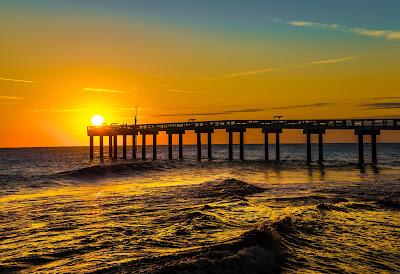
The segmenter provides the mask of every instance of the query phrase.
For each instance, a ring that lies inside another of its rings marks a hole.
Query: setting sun
[[[93,125],[98,126],[102,125],[104,123],[104,119],[103,116],[99,115],[94,115],[93,117],[92,115],[91,121]]]

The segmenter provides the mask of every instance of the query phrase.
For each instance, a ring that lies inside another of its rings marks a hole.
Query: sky
[[[342,0],[218,1],[156,0],[152,1],[116,0],[1,0],[0,5],[0,147],[68,146],[87,145],[86,126],[90,125],[90,118],[97,113],[104,116],[106,123],[132,123],[136,105],[139,123],[175,122],[189,120],[270,119],[276,114],[288,119],[400,118],[400,2],[396,0]],[[331,132],[326,139],[333,142],[353,142],[355,138],[352,132]],[[299,132],[288,132],[283,138],[283,142],[303,142],[304,136]],[[382,142],[400,141],[400,133],[385,133],[379,137]],[[258,132],[250,132],[245,136],[249,143],[261,142],[263,136]],[[218,143],[226,143],[226,134],[220,133],[215,136]],[[194,135],[188,135],[187,142],[194,142]]]

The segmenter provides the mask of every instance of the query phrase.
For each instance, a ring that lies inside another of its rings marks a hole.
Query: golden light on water
[[[93,116],[92,115],[91,121],[93,125],[98,126],[102,125],[104,123],[104,119],[103,116],[97,114]]]

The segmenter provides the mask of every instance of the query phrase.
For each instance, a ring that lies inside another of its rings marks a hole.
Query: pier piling
[[[228,134],[229,136],[228,140],[229,139],[228,143],[229,141],[229,146],[228,151],[229,149],[228,155],[229,153],[228,158],[229,160],[233,160],[233,134],[230,130]]]
[[[109,135],[108,138],[108,142],[109,140],[108,145],[108,150],[109,158],[111,159],[113,156],[113,148],[112,139],[112,135]]]
[[[324,161],[323,154],[323,135],[322,133],[318,133],[318,145],[319,157],[319,161],[320,163]]]
[[[358,134],[358,146],[359,160],[359,164],[362,165],[364,164],[364,135],[362,134]]]
[[[278,132],[275,133],[276,141],[275,143],[276,147],[276,161],[280,161],[280,133]]]
[[[179,159],[183,159],[183,133],[179,133]]]
[[[94,157],[94,142],[93,138],[95,137],[91,136],[90,137],[90,159],[93,159]]]
[[[152,147],[153,151],[153,160],[156,160],[157,158],[157,133],[154,132],[153,135],[153,143]]]
[[[146,158],[146,133],[142,133],[142,160],[145,160]]]
[[[100,159],[103,159],[104,157],[104,148],[103,139],[103,135],[100,135],[99,138],[99,147],[100,151],[99,153]]]
[[[132,159],[137,159],[137,152],[136,137],[137,134],[135,133],[133,134],[132,135]]]
[[[244,158],[244,132],[242,131],[239,132],[240,146],[240,160],[243,160]]]
[[[201,133],[199,132],[197,132],[197,157],[200,161],[201,157]]]
[[[119,135],[114,135],[113,138],[114,146],[113,144],[114,154],[113,158],[116,159],[118,158],[118,141],[117,136]]]
[[[207,142],[208,148],[208,159],[212,159],[212,133],[210,132],[207,133],[208,138]]]
[[[269,147],[268,132],[264,132],[264,145],[265,157],[265,161],[269,161]]]
[[[123,144],[122,148],[123,152],[123,159],[126,159],[127,157],[127,137],[124,133],[123,138]]]
[[[310,164],[312,160],[311,149],[311,136],[310,132],[308,132],[306,133],[307,139],[307,145],[306,143],[307,151],[306,150],[307,157],[307,164]]]
[[[173,137],[172,133],[168,133],[168,157],[171,161],[173,158]]]
[[[378,160],[377,162],[377,156],[376,139],[376,134],[372,134],[371,137],[371,141],[372,157],[372,162],[373,164],[377,164]]]

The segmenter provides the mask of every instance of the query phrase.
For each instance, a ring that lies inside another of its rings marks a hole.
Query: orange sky
[[[0,4],[0,22],[4,27],[0,48],[0,147],[88,145],[86,129],[93,114],[102,114],[107,123],[132,123],[135,105],[139,106],[139,123],[182,121],[192,118],[200,120],[251,119],[270,119],[275,115],[283,115],[285,119],[321,118],[400,117],[400,50],[396,32],[384,34],[391,36],[360,34],[344,24],[338,32],[335,27],[287,20],[265,20],[262,31],[249,23],[216,22],[217,27],[186,23],[186,18],[171,22],[161,16],[150,13],[148,17],[106,11],[71,10],[53,6],[51,11],[42,7],[29,7]],[[327,141],[355,141],[353,133],[332,132],[327,134]],[[289,132],[282,137],[285,142],[300,142],[305,139],[300,132]],[[246,136],[246,142],[253,143],[261,142],[261,134],[250,130]],[[400,134],[384,132],[379,141],[400,141]],[[221,133],[216,136],[216,143],[226,142],[226,134]],[[186,140],[195,140],[188,135]]]

